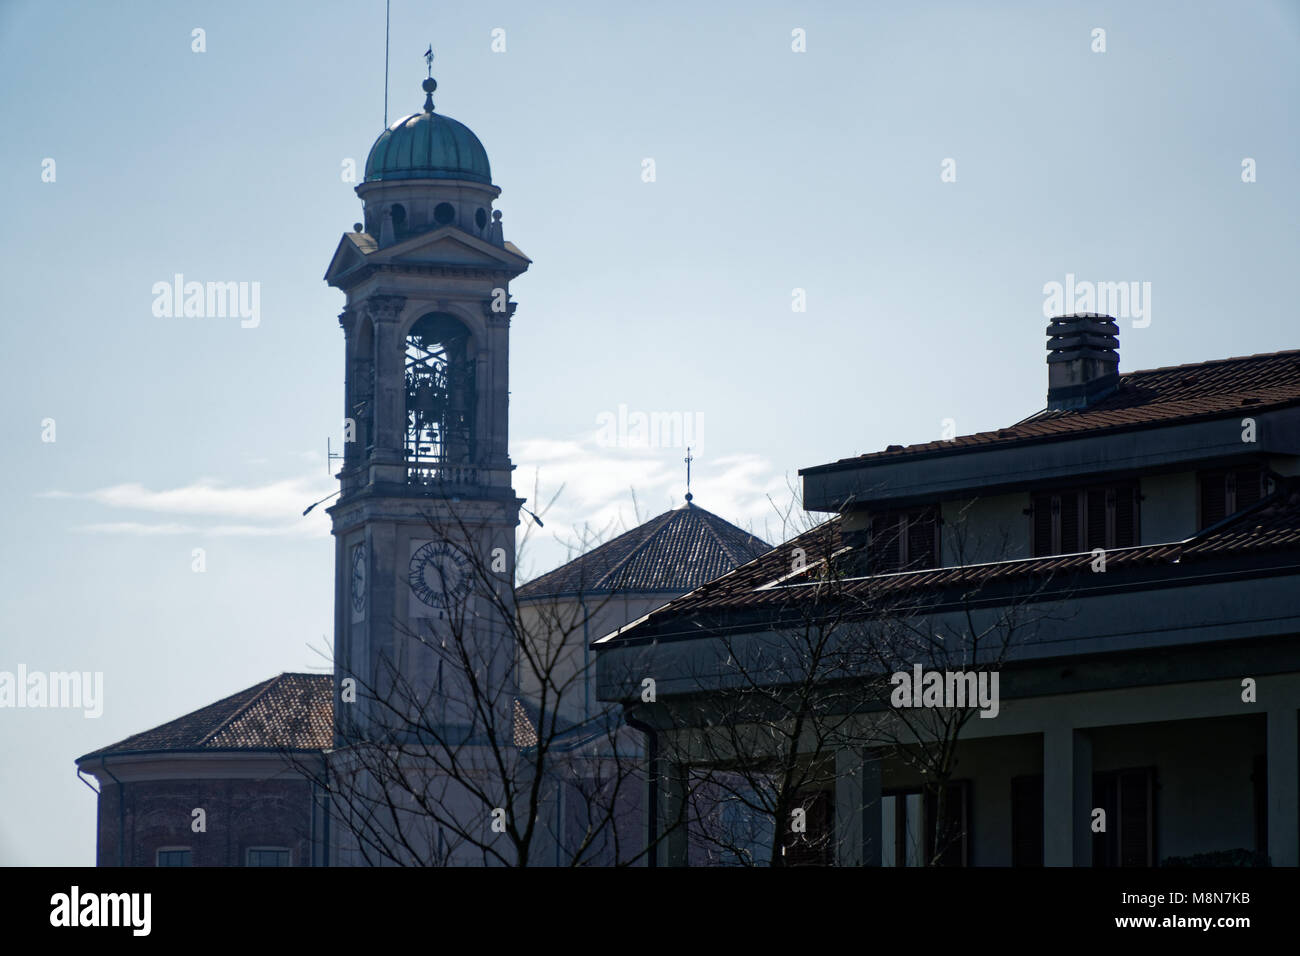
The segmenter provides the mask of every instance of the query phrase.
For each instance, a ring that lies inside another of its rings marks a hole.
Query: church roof
[[[283,673],[258,684],[171,721],[80,757],[77,762],[99,757],[160,752],[322,750],[332,745],[333,701],[333,677],[328,674]]]
[[[372,147],[366,163],[365,181],[420,179],[440,179],[465,180],[487,184],[491,183],[490,165],[485,149],[475,134],[463,124],[447,116],[428,111],[409,115],[398,120],[382,133]]]
[[[770,544],[691,502],[680,509],[670,510],[601,545],[574,560],[523,585],[517,594],[522,599],[596,593],[687,592],[719,577],[771,550]]]

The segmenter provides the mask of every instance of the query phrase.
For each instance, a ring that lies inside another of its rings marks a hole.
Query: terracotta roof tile
[[[566,594],[665,591],[681,592],[695,588],[766,552],[771,545],[693,503],[660,515],[590,551],[580,557],[520,587],[518,596],[525,599]]]
[[[217,751],[246,750],[264,751],[325,749],[332,744],[333,706],[333,677],[327,674],[284,673],[179,718],[78,758],[78,762],[95,757],[129,753],[208,750]]]
[[[1173,423],[1190,419],[1241,413],[1242,409],[1260,410],[1300,403],[1300,349],[1125,373],[1121,376],[1117,390],[1084,409],[1044,410],[1008,428],[906,446],[892,445],[887,449],[808,469],[801,473],[858,462],[1072,436],[1082,433]]]
[[[827,554],[839,551],[843,546],[840,531],[841,516],[836,516],[731,573],[672,601],[611,640],[633,640],[649,632],[670,633],[675,622],[699,614],[713,614],[715,623],[726,626],[726,617],[743,612],[778,611],[814,597],[812,589],[781,586],[810,581]],[[1279,551],[1300,551],[1300,481],[1292,480],[1256,505],[1183,541],[1107,550],[1107,573],[1133,568],[1187,565],[1214,559]],[[843,593],[884,597],[915,592],[927,595],[942,589],[984,586],[996,582],[1087,572],[1093,559],[1089,552],[856,578],[843,582]],[[807,571],[791,576],[791,557],[796,547],[805,551]]]

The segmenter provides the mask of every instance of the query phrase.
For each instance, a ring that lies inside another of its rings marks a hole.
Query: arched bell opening
[[[477,460],[477,423],[476,344],[470,332],[454,315],[434,312],[424,315],[414,323],[407,334],[405,356],[406,420],[405,452],[410,480],[417,484],[472,484],[477,482],[473,467]]]

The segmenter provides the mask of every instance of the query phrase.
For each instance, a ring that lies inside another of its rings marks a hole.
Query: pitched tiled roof
[[[1083,409],[1044,410],[1011,427],[959,437],[951,440],[900,446],[802,470],[801,474],[858,462],[1040,440],[1135,427],[1159,425],[1268,409],[1300,403],[1300,349],[1133,372],[1121,375],[1117,390]]]
[[[179,718],[78,758],[78,762],[94,757],[133,753],[180,751],[262,751],[325,749],[332,744],[333,704],[333,677],[328,674],[284,673]]]
[[[840,533],[841,516],[836,516],[732,573],[673,600],[641,621],[608,640],[615,642],[678,631],[677,625],[697,615],[709,615],[710,627],[721,627],[784,612],[818,598],[812,588],[780,586],[814,581],[826,555],[844,548]],[[1276,491],[1258,503],[1183,541],[1106,550],[1107,579],[1114,582],[1121,571],[1138,568],[1176,568],[1180,574],[1199,562],[1273,552],[1300,552],[1300,479],[1283,480]],[[954,589],[974,596],[972,589],[1019,579],[1044,581],[1089,572],[1094,557],[1088,552],[891,574],[842,581],[840,594],[848,598],[870,598],[873,604],[917,592],[930,602],[936,592]],[[807,570],[792,576],[790,559],[797,547],[802,548]],[[705,634],[698,624],[691,627],[692,634]]]
[[[530,598],[585,593],[687,591],[716,578],[766,552],[771,547],[767,543],[706,510],[691,503],[658,516],[519,588],[519,598]]]

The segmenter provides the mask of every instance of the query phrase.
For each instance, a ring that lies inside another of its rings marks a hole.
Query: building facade
[[[757,860],[778,840],[791,861],[866,865],[1158,865],[1166,862],[1300,864],[1297,723],[1300,697],[1300,350],[1120,374],[1116,324],[1102,315],[1055,318],[1048,329],[1048,407],[1009,428],[870,454],[802,470],[805,508],[831,519],[735,573],[687,595],[597,644],[600,697],[617,701],[658,740],[657,828],[664,863],[683,863],[701,842],[717,841],[689,808],[697,781],[741,769],[744,791],[758,818]],[[743,724],[779,741],[768,761],[794,768],[798,792],[785,791],[716,741],[734,743]],[[762,712],[744,702],[760,691],[787,709]],[[656,677],[658,700],[647,704],[637,693],[645,674]],[[821,656],[791,636],[817,633]],[[799,698],[798,688],[811,682],[822,694]],[[791,811],[801,814],[802,830],[784,823]],[[793,653],[778,667],[774,648]]]

